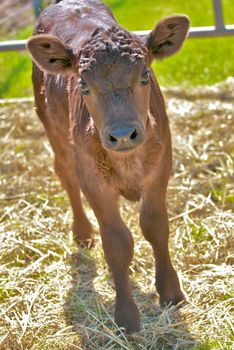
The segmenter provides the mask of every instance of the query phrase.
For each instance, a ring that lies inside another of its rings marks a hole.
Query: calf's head
[[[85,104],[99,133],[101,142],[105,149],[120,152],[128,153],[144,142],[146,138],[146,126],[149,110],[150,82],[150,65],[154,59],[161,59],[171,55],[180,49],[187,35],[189,24],[188,18],[180,15],[166,18],[158,23],[153,31],[148,35],[141,38],[116,26],[107,31],[100,29],[94,31],[80,49],[76,50],[66,45],[55,36],[46,34],[35,35],[28,42],[28,48],[34,61],[41,70],[53,75],[65,74],[73,76],[77,81],[75,89],[81,90]]]

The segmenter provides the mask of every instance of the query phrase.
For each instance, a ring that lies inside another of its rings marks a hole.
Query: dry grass
[[[171,228],[171,252],[189,304],[179,311],[174,308],[160,309],[154,287],[154,271],[151,250],[140,234],[138,226],[138,206],[121,200],[121,209],[124,219],[133,232],[135,240],[135,257],[131,267],[132,288],[142,316],[142,330],[139,334],[127,337],[121,331],[118,335],[112,319],[114,294],[112,282],[103,255],[99,238],[93,251],[78,250],[72,240],[70,229],[71,223],[71,214],[67,197],[54,174],[51,149],[42,129],[32,109],[32,102],[0,103],[1,152],[0,197],[0,260],[0,296],[1,300],[0,319],[0,350],[27,350],[124,349],[128,350],[137,349],[158,350],[167,349],[232,349],[234,340],[232,312],[233,298],[233,264],[234,258],[232,237],[233,229],[233,140],[233,101],[234,81],[230,79],[225,83],[209,89],[203,88],[188,92],[174,89],[166,92],[168,99],[168,108],[172,125],[174,145],[174,176],[171,180],[168,195],[168,199]],[[86,205],[88,214],[98,232],[98,227],[92,212]]]

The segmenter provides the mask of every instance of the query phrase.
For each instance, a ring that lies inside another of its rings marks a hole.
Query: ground
[[[184,90],[177,88],[164,91],[172,129],[174,152],[174,173],[168,191],[168,204],[171,233],[170,245],[171,255],[179,275],[188,304],[179,309],[173,308],[160,309],[154,286],[154,269],[151,249],[142,237],[138,223],[138,205],[121,200],[121,214],[134,235],[135,245],[135,257],[130,269],[134,296],[141,313],[142,331],[138,334],[127,337],[122,330],[118,333],[113,321],[113,310],[114,294],[113,283],[104,259],[97,224],[93,214],[83,199],[86,210],[96,232],[96,248],[90,251],[78,249],[72,239],[71,228],[71,214],[68,199],[53,171],[53,155],[43,130],[35,115],[32,100],[0,101],[1,162],[0,169],[0,254],[1,258],[0,275],[0,297],[1,301],[0,320],[0,350],[30,350],[49,349],[64,350],[143,349],[151,350],[214,349],[231,350],[234,342],[232,317],[233,295],[233,274],[234,250],[232,237],[233,231],[233,159],[234,151],[232,138],[234,134],[233,114],[234,80],[230,77],[226,82],[207,88]]]

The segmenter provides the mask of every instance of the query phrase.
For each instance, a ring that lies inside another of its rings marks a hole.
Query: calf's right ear
[[[52,35],[40,34],[31,37],[27,43],[27,48],[31,55],[33,60],[38,67],[42,70],[50,74],[66,74],[74,70],[74,57],[71,49],[67,47],[56,37]]]

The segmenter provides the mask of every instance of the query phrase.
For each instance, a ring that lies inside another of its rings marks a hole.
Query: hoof
[[[94,239],[92,235],[92,227],[88,220],[87,222],[83,223],[82,225],[74,222],[73,225],[73,237],[77,245],[81,248],[92,248],[94,245]]]
[[[139,311],[134,301],[132,301],[127,304],[122,304],[118,303],[116,304],[115,315],[115,322],[120,328],[124,328],[127,334],[130,334],[135,333],[140,331],[140,316]]]
[[[80,249],[90,249],[94,247],[95,243],[94,239],[91,237],[89,238],[80,240],[80,239],[75,238],[76,243]]]
[[[176,305],[185,301],[185,298],[181,290],[179,280],[177,274],[173,268],[172,270],[167,272],[167,274],[161,275],[156,276],[156,287],[158,292],[160,296],[160,305],[163,306]]]
[[[170,297],[164,298],[165,297],[160,297],[160,304],[162,307],[169,306],[176,306],[181,307],[186,304],[186,301],[184,296],[182,292],[181,291],[176,295],[174,295]]]

